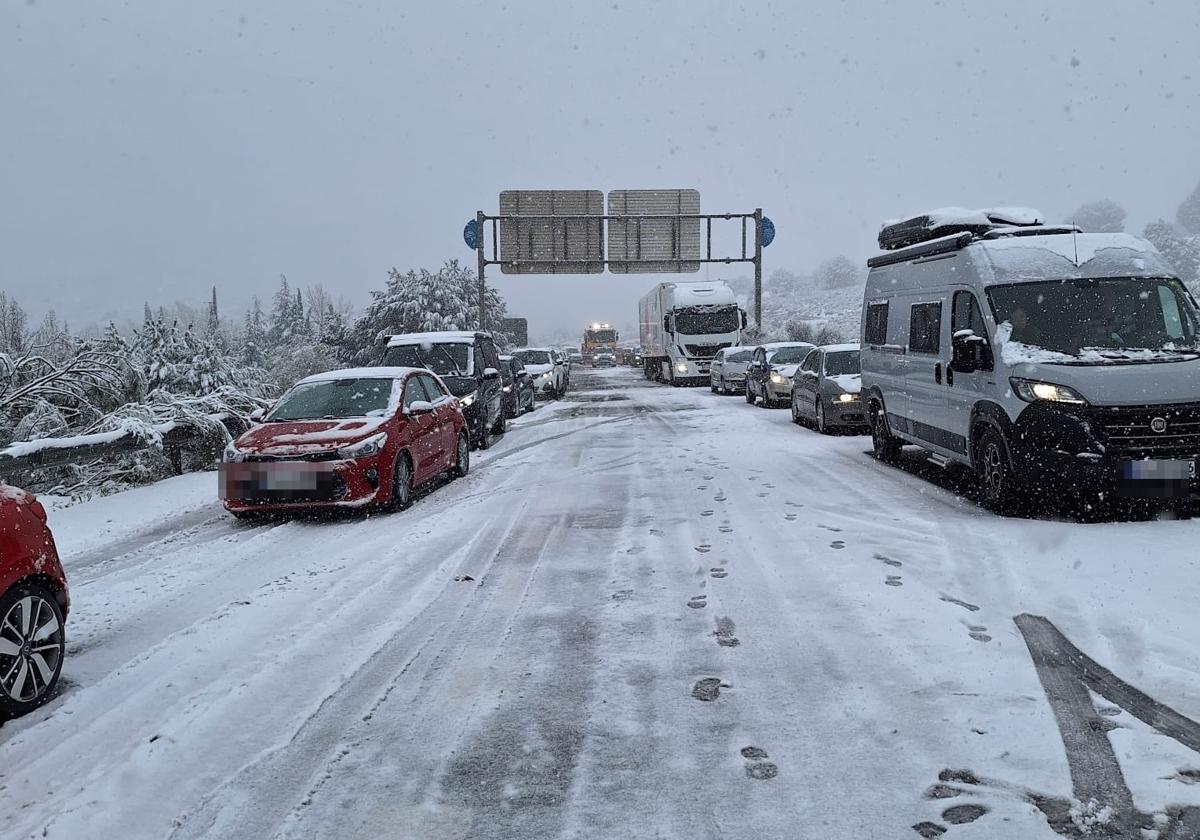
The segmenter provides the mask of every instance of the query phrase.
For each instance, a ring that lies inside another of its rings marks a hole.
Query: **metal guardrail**
[[[60,440],[73,442],[69,445],[56,445],[53,438],[38,442],[40,446],[30,451],[29,443],[13,444],[0,450],[0,478],[11,484],[19,486],[34,483],[40,470],[145,450],[161,448],[170,461],[174,474],[178,475],[183,473],[183,453],[188,448],[210,447],[217,458],[225,444],[225,438],[194,424],[172,423],[164,424],[157,444],[131,431],[116,436],[112,433],[101,433]],[[246,423],[237,417],[225,416],[213,416],[231,436],[236,437],[246,429]]]

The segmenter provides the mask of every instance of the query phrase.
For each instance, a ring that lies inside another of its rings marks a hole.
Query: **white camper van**
[[[1196,463],[1200,455],[1200,322],[1194,300],[1159,253],[1149,243],[1129,235],[1084,233],[1071,226],[1046,227],[1035,210],[968,211],[953,209],[928,213],[883,228],[878,240],[885,253],[869,260],[861,332],[862,389],[878,459],[894,461],[905,443],[923,447],[939,464],[963,463],[977,472],[985,499],[994,508],[1007,509],[1042,492],[1074,491],[1089,499],[1119,495],[1180,499],[1196,493]]]
[[[719,350],[740,344],[747,317],[739,307],[733,289],[720,280],[711,282],[669,282],[656,285],[638,304],[644,371],[647,378],[672,384],[708,385],[711,361]]]

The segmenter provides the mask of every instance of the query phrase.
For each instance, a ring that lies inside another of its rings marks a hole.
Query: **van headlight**
[[[228,463],[239,463],[245,461],[246,453],[238,449],[232,441],[227,444],[224,450],[222,458],[223,462]]]
[[[676,364],[675,370],[680,373],[687,373],[688,368],[686,363],[681,362]]]
[[[1066,386],[1048,382],[1011,377],[1009,382],[1015,394],[1021,399],[1027,402],[1045,402],[1075,405],[1087,405],[1087,400],[1074,389]]]
[[[855,401],[859,395],[847,393],[843,393],[838,396],[838,401],[841,403],[847,403]]]
[[[338,456],[344,460],[356,460],[375,456],[381,452],[387,440],[387,433],[381,433],[352,444],[337,449]]]
[[[466,408],[472,405],[476,400],[477,396],[477,392],[472,392],[459,398],[459,403],[462,408]]]
[[[772,372],[770,375],[770,381],[776,385],[782,384],[786,381],[784,377],[780,374],[776,372]]]

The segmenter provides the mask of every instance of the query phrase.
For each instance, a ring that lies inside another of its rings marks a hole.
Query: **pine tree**
[[[243,342],[241,352],[241,360],[243,364],[253,367],[265,367],[265,352],[268,339],[265,318],[259,297],[255,296],[252,300],[252,304],[245,317]]]
[[[1194,236],[1200,236],[1200,184],[1198,184],[1179,207],[1177,213],[1177,222],[1185,231]]]
[[[144,304],[144,314],[143,323],[149,323],[153,318],[153,314],[150,306],[147,300]]]
[[[290,286],[285,275],[281,275],[279,287],[274,295],[268,335],[269,340],[272,345],[281,345],[291,338],[294,313],[294,300]]]
[[[218,309],[217,294],[216,286],[213,286],[211,297],[207,312],[206,335],[211,338],[215,338],[219,335],[220,329],[220,321]]]
[[[1190,284],[1200,281],[1200,237],[1184,238],[1174,226],[1164,220],[1160,219],[1147,225],[1143,237],[1152,243],[1174,269],[1183,282]]]

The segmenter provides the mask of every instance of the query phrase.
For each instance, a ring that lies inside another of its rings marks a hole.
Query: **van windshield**
[[[1196,357],[1200,352],[1197,342],[1197,320],[1194,306],[1178,280],[1167,278],[1125,278],[1077,279],[1004,285],[989,288],[988,295],[998,327],[997,339],[1003,346],[1005,360],[1077,364],[1128,363],[1172,361]]]

